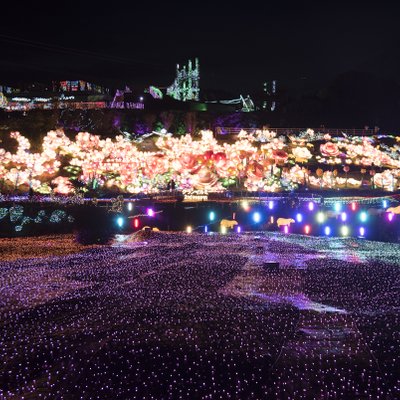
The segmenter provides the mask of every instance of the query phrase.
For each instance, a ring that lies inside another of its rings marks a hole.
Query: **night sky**
[[[370,72],[381,77],[387,77],[398,81],[400,37],[398,26],[398,14],[395,5],[378,2],[370,6],[364,2],[299,2],[295,5],[284,1],[260,5],[244,2],[238,7],[232,2],[186,2],[140,3],[132,0],[127,7],[119,2],[103,5],[77,5],[66,3],[48,8],[40,7],[37,2],[23,8],[18,5],[3,8],[0,29],[0,84],[21,81],[61,79],[81,79],[121,86],[127,83],[134,89],[151,84],[166,86],[173,82],[176,63],[184,64],[189,57],[199,57],[201,70],[201,89],[220,89],[235,94],[245,94],[260,88],[263,81],[276,79],[291,88],[322,86],[341,73],[353,70]]]

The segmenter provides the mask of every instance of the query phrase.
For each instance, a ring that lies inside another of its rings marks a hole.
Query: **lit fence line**
[[[306,132],[309,128],[281,128],[267,127],[263,128],[257,127],[258,128],[248,127],[216,127],[214,132],[218,135],[237,135],[243,130],[249,133],[254,133],[258,130],[266,130],[275,132],[279,135],[284,135],[295,134],[301,132]],[[343,134],[357,136],[370,136],[378,133],[377,129],[372,129],[334,128],[311,128],[315,133],[335,135],[341,135]]]

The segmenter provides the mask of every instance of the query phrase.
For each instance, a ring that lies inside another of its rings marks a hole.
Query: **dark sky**
[[[368,71],[377,75],[398,80],[400,39],[397,10],[394,4],[378,1],[374,3],[329,1],[309,2],[262,1],[262,5],[242,0],[239,7],[233,2],[214,1],[210,3],[190,1],[182,2],[165,1],[161,3],[148,1],[139,2],[134,0],[128,3],[114,2],[80,5],[54,2],[52,8],[40,7],[40,3],[32,1],[30,6],[14,5],[2,5],[0,32],[0,83],[18,80],[65,78],[78,78],[119,84],[128,83],[134,88],[144,84],[168,85],[173,81],[176,62],[182,64],[189,58],[199,57],[201,69],[201,88],[221,89],[237,94],[246,94],[260,87],[265,80],[277,79],[290,87],[321,85],[341,73],[351,70]]]

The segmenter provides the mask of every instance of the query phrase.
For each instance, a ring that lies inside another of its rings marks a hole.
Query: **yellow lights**
[[[227,232],[227,228],[225,226],[221,226],[221,234],[226,234]]]
[[[344,225],[344,226],[341,227],[340,231],[342,236],[347,237],[349,234],[349,227]]]
[[[322,224],[323,222],[324,224],[325,218],[325,214],[322,212],[318,212],[316,218],[318,223]]]
[[[187,226],[186,231],[186,232],[190,234],[191,232],[192,234],[192,227],[191,226]]]
[[[250,207],[248,201],[245,200],[241,202],[241,205],[242,207],[246,212],[250,210]]]

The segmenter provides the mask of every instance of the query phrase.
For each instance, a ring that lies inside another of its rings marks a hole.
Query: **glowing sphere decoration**
[[[366,222],[368,218],[367,213],[368,212],[362,211],[360,214],[360,221],[362,222]]]
[[[284,233],[287,234],[288,234],[289,230],[289,229],[288,225],[285,225],[284,228]]]
[[[250,207],[248,201],[244,200],[245,201],[242,201],[241,205],[242,207],[246,212],[250,210]]]
[[[394,218],[394,214],[392,212],[388,212],[390,213],[387,213],[387,218],[389,222],[392,222]]]
[[[341,219],[344,223],[347,219],[347,214],[344,212],[342,212],[341,215]]]
[[[191,226],[187,226],[186,231],[188,233],[192,233],[192,227]]]
[[[317,222],[319,223],[323,223],[325,220],[325,216],[323,212],[318,212],[317,215]]]
[[[120,226],[120,228],[124,225],[124,221],[123,217],[118,217],[117,220],[117,224],[119,228]]]
[[[154,215],[155,214],[153,209],[152,208],[148,208],[146,212],[149,217],[153,217]]]
[[[314,202],[310,201],[308,204],[308,207],[309,211],[313,211],[314,209]]]
[[[135,229],[137,229],[139,226],[139,220],[138,218],[134,218],[133,223]]]
[[[239,226],[237,226],[237,233],[241,233],[241,227]]]
[[[341,227],[340,231],[342,236],[346,236],[345,237],[349,235],[349,230],[348,226],[345,226],[345,225]]]
[[[341,210],[341,204],[340,202],[336,202],[334,205],[334,209],[337,213],[338,212]]]
[[[226,234],[227,232],[227,228],[225,226],[221,226],[221,232],[222,234]]]
[[[311,229],[310,225],[305,225],[304,230],[305,234],[308,234],[306,235],[310,234],[311,230]]]
[[[271,211],[274,207],[274,201],[270,200],[268,204],[268,207]]]
[[[259,223],[261,220],[261,214],[258,212],[254,212],[253,214],[253,218],[252,216],[254,222],[257,223]]]
[[[128,211],[132,211],[133,207],[133,205],[130,201],[127,206]]]
[[[388,206],[388,202],[386,199],[382,201],[382,204],[383,208],[387,208]]]
[[[302,223],[303,218],[302,214],[298,213],[296,215],[296,221],[300,223],[301,221]]]
[[[353,202],[351,204],[351,209],[352,211],[356,211],[357,207],[357,203]]]
[[[210,221],[214,221],[215,219],[215,212],[213,211],[212,210],[209,214],[209,219]]]
[[[327,236],[329,236],[331,233],[331,228],[329,226],[325,226],[324,230],[324,234]]]
[[[365,229],[364,227],[360,227],[359,230],[359,235],[362,237],[366,236],[365,235]]]
[[[208,228],[207,224],[204,228],[204,232],[207,233],[208,233]]]

